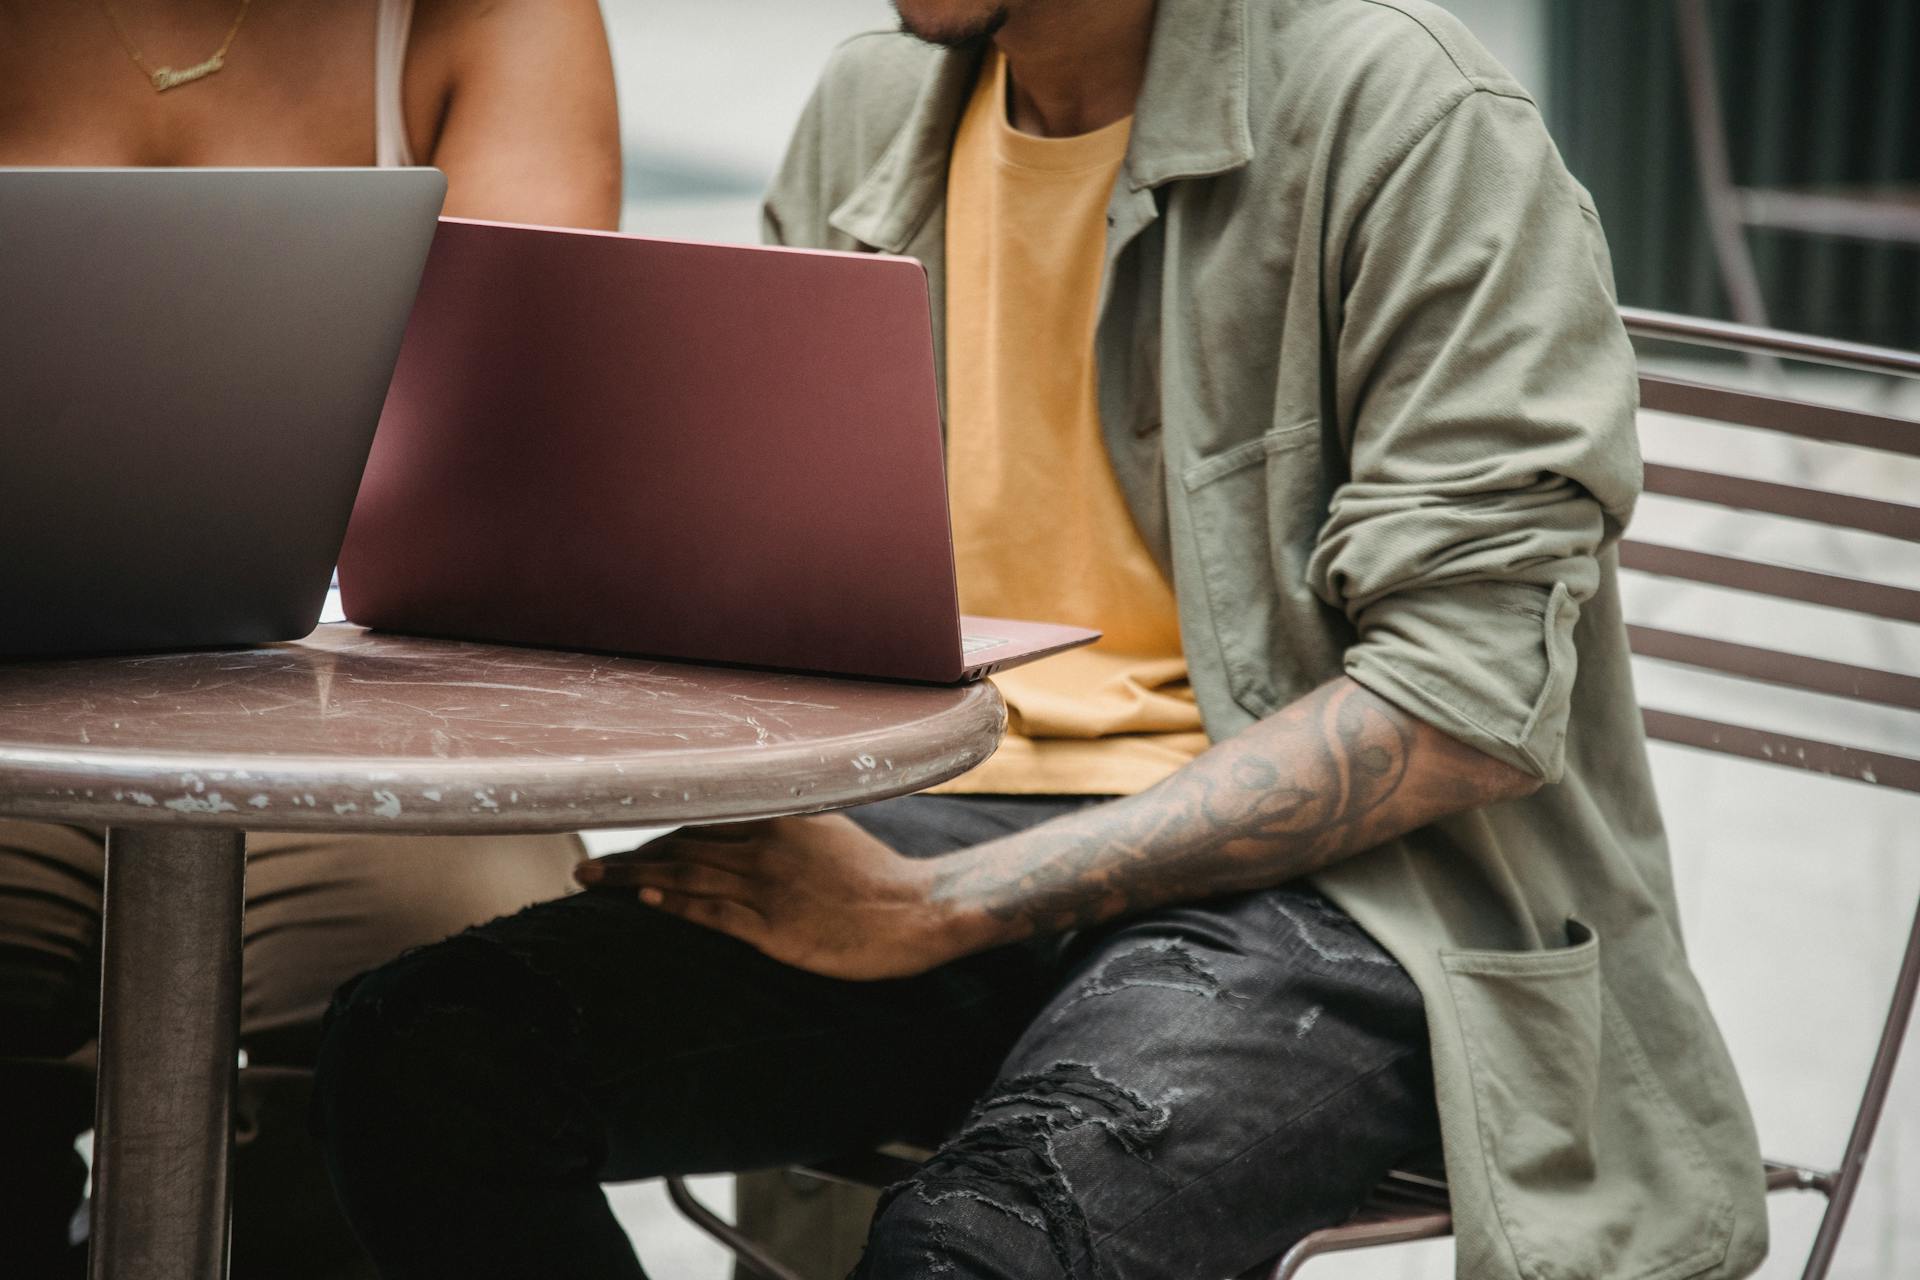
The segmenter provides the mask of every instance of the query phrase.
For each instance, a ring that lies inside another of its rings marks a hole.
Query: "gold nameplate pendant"
[[[207,77],[222,69],[225,61],[220,54],[215,55],[198,64],[178,70],[167,67],[158,68],[151,73],[151,83],[158,94]]]

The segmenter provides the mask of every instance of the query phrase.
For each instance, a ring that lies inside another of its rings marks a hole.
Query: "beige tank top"
[[[378,0],[375,76],[376,164],[381,167],[402,167],[416,164],[406,132],[402,89],[404,68],[413,11],[413,0]]]

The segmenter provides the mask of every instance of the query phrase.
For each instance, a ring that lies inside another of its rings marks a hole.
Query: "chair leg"
[[[1452,1220],[1449,1212],[1438,1211],[1376,1221],[1359,1221],[1314,1232],[1302,1238],[1268,1269],[1261,1271],[1256,1280],[1292,1280],[1309,1259],[1333,1252],[1446,1237],[1451,1234]]]
[[[1742,323],[1759,327],[1767,325],[1766,308],[1745,230],[1739,196],[1731,175],[1726,129],[1715,81],[1717,75],[1705,0],[1679,0],[1675,13],[1696,166],[1715,254],[1734,315]]]
[[[1920,985],[1920,907],[1917,908],[1887,1016],[1871,1070],[1842,1161],[1834,1173],[1829,1205],[1817,1233],[1802,1280],[1823,1280],[1831,1264],[1890,1088],[1905,1031],[1910,1022]]]
[[[804,1280],[797,1273],[782,1265],[757,1244],[715,1214],[692,1193],[681,1177],[668,1177],[665,1181],[671,1202],[688,1220],[730,1251],[743,1267],[766,1280]]]

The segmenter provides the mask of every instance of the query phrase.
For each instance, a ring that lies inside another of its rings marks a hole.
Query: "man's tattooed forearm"
[[[1348,679],[1328,685],[1203,755],[1161,784],[1137,796],[1082,811],[941,863],[935,900],[959,911],[980,911],[998,923],[1004,936],[1027,936],[1077,928],[1170,902],[1265,887],[1312,871],[1451,812],[1521,793],[1528,781],[1514,770],[1429,728]]]

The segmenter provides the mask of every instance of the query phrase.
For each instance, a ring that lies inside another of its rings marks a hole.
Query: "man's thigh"
[[[630,891],[596,890],[530,909],[463,935],[465,943],[511,954],[561,1001],[573,1032],[572,1071],[609,1133],[605,1180],[769,1166],[825,1158],[905,1137],[937,1136],[959,1118],[1048,993],[1055,951],[1044,943],[997,949],[910,979],[855,983],[811,974],[771,960],[748,945],[641,906]],[[1014,829],[1045,806],[1003,812],[939,797],[917,797],[855,809],[850,815],[904,853],[928,857]]]
[[[317,1051],[319,1026],[333,992],[347,979],[411,949],[573,890],[572,870],[585,854],[577,837],[508,835],[444,837],[253,834],[247,839],[245,945],[242,978],[241,1037],[253,1063],[309,1067]]]
[[[981,1274],[1000,1274],[984,1257],[995,1248],[1051,1252],[1054,1263],[1019,1275],[1106,1275],[1116,1280],[1237,1274],[1314,1229],[1343,1219],[1397,1159],[1438,1140],[1420,994],[1401,968],[1345,915],[1310,890],[1283,888],[1154,912],[1079,940],[1068,975],[1024,1032],[959,1132],[895,1198],[916,1197],[905,1218],[936,1216],[943,1206],[1003,1241],[982,1247]],[[970,1248],[951,1228],[930,1236]]]

